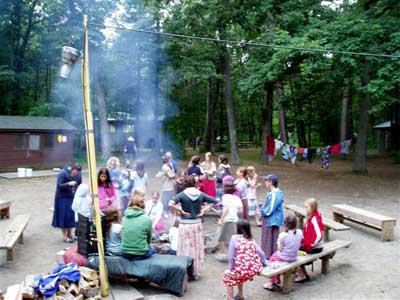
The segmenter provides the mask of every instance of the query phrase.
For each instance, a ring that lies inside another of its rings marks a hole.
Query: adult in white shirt
[[[136,164],[136,171],[132,172],[131,175],[131,180],[135,181],[134,182],[134,186],[133,190],[138,189],[146,193],[148,184],[148,176],[145,170],[145,167],[143,162],[142,161],[138,161]]]
[[[159,199],[160,197],[159,193],[157,192],[153,192],[152,195],[152,200],[146,201],[145,206],[145,214],[152,220],[153,226],[153,230],[155,233],[159,233],[165,231],[165,228],[163,220],[162,221],[163,206]]]

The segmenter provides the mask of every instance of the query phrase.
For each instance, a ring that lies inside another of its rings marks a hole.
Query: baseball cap
[[[260,177],[262,178],[262,179],[270,181],[274,183],[278,183],[279,181],[279,179],[277,175],[273,174],[268,174],[270,175]]]

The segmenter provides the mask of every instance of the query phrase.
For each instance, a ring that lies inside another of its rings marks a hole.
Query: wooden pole
[[[85,31],[84,42],[83,73],[83,89],[85,129],[86,129],[85,133],[87,150],[87,156],[89,175],[91,190],[91,197],[93,201],[94,211],[94,220],[96,229],[99,260],[99,268],[101,288],[101,296],[106,297],[109,293],[109,288],[107,272],[104,256],[104,248],[102,228],[98,195],[97,172],[95,146],[93,120],[93,116],[91,111],[90,94],[89,60],[89,50],[88,27],[88,16],[84,14],[84,27]]]

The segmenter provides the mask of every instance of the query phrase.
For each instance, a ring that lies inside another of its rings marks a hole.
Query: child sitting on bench
[[[319,253],[323,251],[323,233],[324,229],[322,217],[318,209],[318,204],[316,199],[310,198],[305,201],[305,207],[307,216],[307,220],[303,228],[303,236],[302,245],[300,250],[304,251],[310,254],[315,253]],[[302,283],[308,281],[310,278],[306,271],[304,264],[298,271],[296,277],[294,281],[297,283]]]
[[[298,253],[303,237],[302,230],[297,229],[297,218],[294,214],[290,214],[285,217],[284,223],[286,228],[287,229],[279,234],[277,243],[278,249],[270,258],[268,262],[271,263],[277,261],[288,262],[292,262],[297,260]],[[280,276],[276,275],[271,278],[273,279],[267,278],[267,282],[263,286],[263,288],[272,291],[280,282]]]

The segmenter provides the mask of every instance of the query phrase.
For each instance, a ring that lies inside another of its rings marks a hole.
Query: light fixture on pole
[[[104,248],[102,228],[98,194],[97,171],[94,133],[93,120],[93,116],[91,111],[90,92],[89,61],[88,19],[87,15],[84,15],[84,27],[85,31],[84,40],[84,52],[82,58],[80,51],[72,47],[66,46],[62,48],[62,65],[59,72],[59,76],[68,80],[68,78],[74,65],[81,56],[82,70],[83,96],[83,103],[85,127],[85,133],[87,153],[87,159],[91,191],[91,197],[93,201],[94,211],[94,221],[96,229],[98,251],[99,257],[99,267],[101,290],[101,296],[106,297],[109,293],[109,288],[106,265],[104,255]]]

